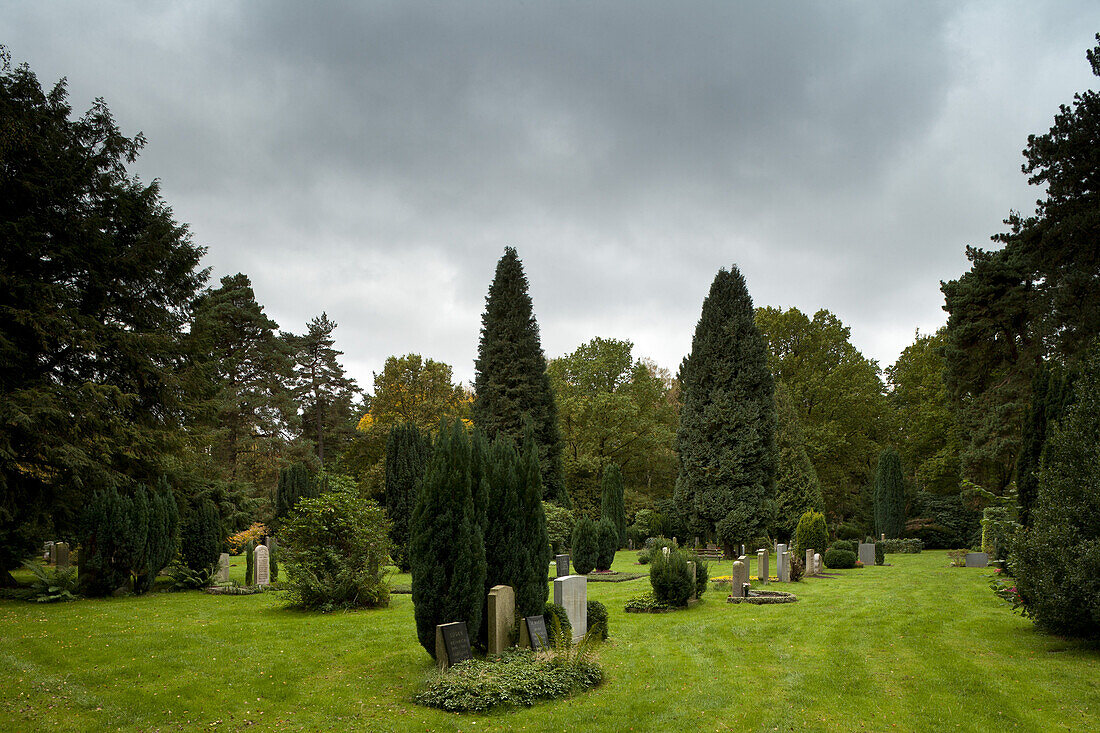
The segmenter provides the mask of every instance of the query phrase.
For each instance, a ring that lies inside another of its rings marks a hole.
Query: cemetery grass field
[[[599,653],[607,680],[594,691],[530,708],[479,715],[455,715],[416,706],[411,698],[435,667],[416,640],[410,595],[393,595],[390,609],[325,615],[284,610],[277,595],[211,596],[195,591],[49,605],[0,600],[0,731],[191,730],[422,731],[426,730],[783,731],[1100,730],[1100,649],[1041,634],[988,590],[989,570],[950,568],[944,551],[917,555],[888,555],[891,566],[834,572],[840,576],[781,586],[799,595],[798,603],[772,606],[727,605],[724,594],[709,589],[702,602],[686,611],[656,615],[623,613],[625,600],[650,589],[647,580],[589,584],[589,597],[608,605],[612,637]],[[634,552],[618,553],[614,570],[638,572]],[[710,576],[730,574],[730,563],[711,563]],[[233,576],[243,578],[243,558],[234,558]],[[409,584],[408,575],[391,578],[394,585]]]

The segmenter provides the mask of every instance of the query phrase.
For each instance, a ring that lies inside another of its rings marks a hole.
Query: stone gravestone
[[[506,649],[512,646],[512,629],[515,617],[515,597],[514,590],[508,585],[496,585],[489,591],[487,608],[488,638],[488,646],[487,653],[492,654],[500,654]]]
[[[874,543],[859,543],[858,550],[858,560],[866,567],[875,566],[875,547]]]
[[[805,555],[804,574],[808,576],[816,574],[814,564],[814,549],[807,549]]]
[[[62,542],[55,544],[56,558],[57,569],[64,569],[70,567],[69,548],[67,543]]]
[[[662,547],[663,556],[667,559],[670,555],[670,549],[667,545]]]
[[[822,557],[820,553],[814,553],[814,574],[817,575],[822,573],[823,569],[823,564]]]
[[[440,671],[444,671],[450,666],[471,659],[471,651],[467,629],[465,622],[453,622],[436,626],[436,658]]]
[[[989,561],[989,557],[988,553],[982,552],[971,552],[966,554],[965,561],[965,566],[968,567],[984,568],[988,566]]]
[[[525,617],[521,626],[521,646],[530,648],[536,651],[538,651],[549,647],[549,639],[544,616],[538,615],[537,616]]]
[[[555,556],[556,570],[556,577],[562,577],[569,575],[570,555],[566,554],[560,554]]]
[[[50,563],[53,552],[54,541],[47,541],[44,545],[43,562]]]
[[[57,542],[50,542],[50,549],[49,564],[56,564],[57,556]]]
[[[789,554],[785,549],[778,555],[777,562],[777,572],[778,580],[785,583],[790,582],[789,570],[790,566],[790,561]],[[781,545],[781,547],[786,547]]]
[[[740,546],[740,556],[744,556],[746,553],[746,549],[744,544],[743,544],[741,545]]]
[[[743,578],[747,576],[747,570],[744,563],[739,560],[733,563],[731,574],[731,595],[735,597],[743,597],[743,583],[746,582]]]
[[[758,570],[758,576],[761,582],[766,583],[768,582],[769,574],[768,564],[769,560],[768,550],[762,548],[757,551],[758,562],[757,566]]]
[[[270,584],[269,550],[265,545],[258,545],[254,551],[254,563],[255,583],[259,586],[266,586]]]
[[[228,553],[221,553],[219,557],[216,582],[221,583],[229,583],[230,562]]]
[[[587,580],[585,576],[577,575],[571,575],[554,579],[554,603],[563,607],[572,626],[573,641],[579,640],[587,631]]]
[[[778,543],[776,545],[776,551],[777,559],[783,552],[787,551],[788,548],[786,544]]]
[[[697,600],[697,593],[696,589],[697,577],[697,564],[693,561],[688,561],[687,564],[689,566],[692,583],[692,591],[689,600]]]

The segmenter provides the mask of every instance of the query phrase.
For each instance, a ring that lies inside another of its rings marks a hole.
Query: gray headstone
[[[988,553],[982,552],[971,552],[966,554],[965,563],[965,567],[971,567],[984,568],[988,566],[989,561],[989,557]]]
[[[57,558],[57,544],[59,544],[55,542],[50,544],[50,551],[49,564],[56,564]]]
[[[225,583],[229,582],[230,562],[228,553],[221,553],[219,557],[217,574],[216,578],[216,582],[221,583]]]
[[[266,586],[270,584],[269,550],[265,545],[258,545],[254,551],[254,563],[255,583],[259,586]]]
[[[554,603],[564,607],[572,628],[573,640],[579,640],[587,631],[587,580],[585,576],[579,575],[571,575],[554,579]]]
[[[512,646],[512,629],[515,619],[515,597],[514,590],[508,585],[497,585],[492,588],[488,596],[487,612],[488,634],[488,654],[500,654],[506,649]]]
[[[822,573],[823,569],[823,564],[822,557],[820,553],[814,553],[814,574],[817,575]]]
[[[436,626],[436,659],[441,671],[445,670],[450,666],[472,658],[468,634],[465,622],[453,622]]]
[[[814,561],[814,549],[807,549],[805,554],[804,573],[807,576],[815,574]]]
[[[697,600],[697,595],[696,587],[697,579],[697,564],[693,561],[688,561],[688,564],[692,581],[692,590],[690,600]]]
[[[874,543],[859,543],[858,560],[866,567],[875,566],[875,547]]]
[[[743,544],[741,545],[740,546],[740,556],[744,556],[746,553],[746,549],[744,544]]]
[[[69,545],[64,542],[55,544],[56,562],[57,568],[60,569],[68,568],[70,565],[70,558]]]
[[[777,562],[777,572],[778,580],[785,583],[790,581],[789,568],[790,570],[790,559],[789,554],[786,550],[784,545],[779,545],[785,549],[778,555]]]
[[[566,554],[560,554],[555,556],[556,572],[556,577],[562,577],[569,575],[570,555]]]
[[[733,563],[731,574],[731,594],[735,597],[743,597],[743,583],[747,581],[747,568],[744,563],[739,560]]]
[[[761,583],[767,583],[769,578],[769,569],[768,565],[769,559],[768,551],[762,548],[757,551],[757,562],[758,576]]]

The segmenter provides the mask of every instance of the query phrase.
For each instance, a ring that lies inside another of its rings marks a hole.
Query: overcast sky
[[[149,143],[134,169],[144,180],[161,179],[163,196],[207,253],[213,281],[240,271],[251,277],[259,301],[283,329],[299,332],[323,310],[340,325],[335,334],[346,368],[368,391],[387,356],[415,352],[453,365],[457,379],[471,381],[485,295],[504,247],[515,245],[524,263],[547,357],[560,356],[596,336],[632,340],[636,352],[675,372],[689,347],[703,299],[718,268],[738,265],[757,305],[832,310],[851,328],[854,345],[885,368],[920,331],[933,331],[945,322],[939,282],[966,271],[965,245],[987,246],[1011,209],[1031,212],[1039,193],[1019,170],[1028,134],[1046,132],[1059,105],[1095,83],[1084,56],[1100,26],[1100,2],[968,2],[672,3],[612,2],[388,3],[219,2],[129,3],[6,2],[0,20],[13,62],[27,62],[47,87],[66,75],[74,111],[84,112],[96,96],[104,96],[125,134],[143,131]]]

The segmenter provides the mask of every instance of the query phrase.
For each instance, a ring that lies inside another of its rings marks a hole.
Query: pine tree
[[[768,367],[766,343],[755,325],[753,306],[743,277],[736,268],[719,271],[702,306],[702,312],[694,334],[691,353],[682,362],[679,375],[682,408],[678,439],[681,464],[675,491],[676,502],[687,513],[696,532],[717,537],[728,550],[739,541],[749,541],[765,534],[775,511],[775,448],[776,414],[773,377]]]
[[[476,519],[470,483],[470,446],[461,422],[456,421],[453,426],[441,425],[410,522],[410,553],[412,580],[412,596],[418,639],[427,652],[435,657],[435,629],[438,624],[465,621],[469,630],[478,629],[482,615],[486,563],[483,537]]]
[[[538,448],[544,498],[568,508],[571,503],[563,481],[561,459],[562,446],[555,401],[528,290],[528,283],[515,249],[508,247],[497,265],[495,277],[487,296],[475,369],[475,400],[473,406],[473,422],[491,438],[503,432],[519,444],[522,439],[527,422],[533,424]]]
[[[547,570],[551,557],[551,549],[542,502],[543,497],[539,453],[533,430],[529,428],[526,432],[525,442],[517,464],[517,494],[520,544],[515,549],[522,562],[516,588],[516,612],[522,616],[535,615],[543,610],[548,596]]]
[[[571,551],[574,570],[579,574],[586,575],[594,569],[597,563],[599,550],[597,524],[587,517],[582,517],[577,522],[573,531]]]
[[[391,429],[387,441],[385,455],[385,491],[384,498],[386,514],[391,523],[390,534],[395,563],[403,573],[410,570],[409,552],[409,526],[411,514],[416,503],[417,494],[431,455],[431,446],[429,437],[418,429],[414,423],[404,423]]]
[[[805,439],[797,411],[786,388],[778,384],[776,391],[776,402],[778,419],[777,442],[778,467],[776,482],[776,507],[775,535],[782,538],[790,537],[806,511],[823,511],[824,503],[818,476],[806,450]]]
[[[615,549],[626,546],[626,529],[627,525],[624,505],[622,477],[618,465],[610,464],[605,467],[602,481],[601,504],[601,519],[608,519],[615,528],[618,536]]]
[[[906,505],[905,488],[899,454],[892,448],[887,448],[880,456],[876,472],[874,486],[874,522],[876,535],[885,534],[887,538],[900,538],[904,530],[906,518]]]

